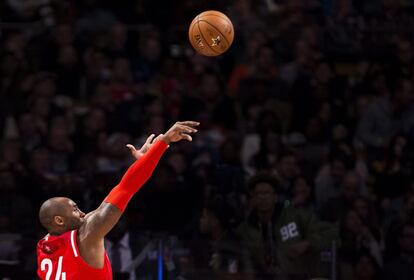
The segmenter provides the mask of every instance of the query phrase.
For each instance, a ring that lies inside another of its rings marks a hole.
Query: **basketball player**
[[[115,186],[97,209],[87,214],[83,213],[74,201],[65,197],[56,197],[49,199],[42,204],[39,213],[40,222],[49,233],[38,242],[37,248],[38,262],[38,276],[43,280],[81,280],[85,279],[104,280],[112,280],[112,273],[111,266],[104,247],[104,237],[116,224],[133,196],[150,177],[158,162],[170,143],[177,142],[184,139],[192,142],[191,134],[198,131],[194,128],[200,124],[192,121],[176,122],[164,135],[160,135],[153,141],[154,135],[150,136],[140,150],[136,150],[132,145],[128,145],[133,155],[137,160],[130,166],[117,186]]]

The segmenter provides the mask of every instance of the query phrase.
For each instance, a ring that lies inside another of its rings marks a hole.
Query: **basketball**
[[[189,39],[193,48],[199,53],[206,56],[217,56],[222,54],[230,48],[234,38],[234,30],[233,25],[229,18],[224,14],[217,11],[210,10],[201,13],[194,18],[189,28]]]

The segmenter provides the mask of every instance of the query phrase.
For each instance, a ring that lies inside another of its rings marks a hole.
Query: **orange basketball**
[[[199,53],[206,56],[217,56],[228,50],[232,43],[234,38],[234,30],[233,25],[229,18],[224,14],[217,11],[210,10],[201,13],[194,18],[189,28],[189,39],[194,49]]]

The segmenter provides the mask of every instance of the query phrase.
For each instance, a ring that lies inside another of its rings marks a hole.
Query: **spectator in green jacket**
[[[278,184],[274,178],[267,174],[259,174],[249,180],[248,187],[252,200],[252,209],[245,222],[240,225],[238,231],[245,247],[249,250],[252,268],[257,275],[256,279],[281,279],[296,280],[322,276],[320,258],[321,251],[328,248],[334,240],[338,239],[338,229],[330,224],[319,221],[312,212],[291,206],[289,202],[279,203]]]

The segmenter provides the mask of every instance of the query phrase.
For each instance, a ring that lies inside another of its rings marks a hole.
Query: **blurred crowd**
[[[149,135],[163,133],[177,120],[195,120],[202,123],[192,143],[179,143],[170,148],[161,161],[152,178],[130,203],[124,219],[108,238],[108,250],[123,245],[122,258],[129,261],[113,264],[115,272],[127,272],[130,262],[142,253],[139,269],[124,279],[155,279],[158,249],[163,244],[165,279],[202,279],[202,273],[223,272],[223,279],[274,279],[277,271],[269,270],[267,275],[243,278],[242,271],[255,272],[255,265],[242,252],[253,244],[237,237],[237,231],[268,197],[279,205],[288,205],[317,220],[338,226],[340,239],[324,257],[336,264],[337,279],[364,280],[374,279],[395,280],[414,279],[414,178],[412,172],[414,153],[414,28],[414,0],[308,0],[158,1],[136,0],[121,1],[75,0],[8,0],[0,2],[0,210],[0,266],[18,264],[18,270],[32,276],[36,268],[35,244],[45,233],[39,224],[37,215],[40,203],[53,196],[69,196],[86,212],[96,208],[132,162],[126,143],[141,146]],[[193,52],[188,41],[187,28],[194,16],[207,9],[219,10],[227,14],[234,24],[236,41],[227,53],[217,58],[203,57]],[[265,265],[276,267],[270,252]],[[275,244],[263,242],[263,251]],[[295,228],[289,228],[287,234],[295,233]],[[273,188],[262,187],[264,181]]]

